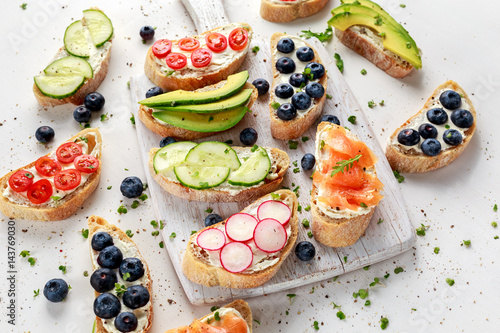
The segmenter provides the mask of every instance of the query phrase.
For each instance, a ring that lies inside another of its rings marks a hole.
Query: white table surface
[[[496,332],[500,323],[498,295],[500,291],[498,257],[500,241],[493,238],[500,230],[491,226],[492,221],[500,221],[500,213],[493,212],[493,205],[500,202],[498,164],[500,145],[495,137],[500,125],[498,114],[500,83],[498,65],[499,49],[495,32],[500,30],[500,23],[493,13],[500,11],[498,2],[488,3],[487,7],[464,1],[404,1],[406,8],[399,7],[400,1],[380,1],[389,12],[408,29],[423,52],[423,69],[402,80],[393,79],[334,39],[327,45],[333,55],[337,51],[344,60],[344,75],[362,105],[379,141],[384,145],[394,129],[419,110],[436,86],[448,79],[454,79],[469,93],[478,113],[478,129],[469,146],[460,158],[445,168],[425,174],[406,175],[401,187],[411,220],[416,228],[421,223],[430,226],[425,237],[419,237],[414,249],[391,260],[341,276],[337,279],[247,300],[260,324],[254,323],[254,332],[314,332],[313,321],[319,321],[320,332],[357,332],[380,331],[380,316],[389,317],[388,332]],[[7,219],[1,214],[0,235],[0,332],[90,332],[93,321],[92,305],[94,294],[84,271],[92,272],[87,243],[79,233],[91,214],[100,215],[125,230],[137,231],[133,238],[148,261],[154,281],[154,303],[155,319],[150,333],[157,333],[184,324],[209,312],[209,307],[195,307],[188,302],[173,270],[165,249],[158,248],[162,236],[152,237],[150,221],[155,218],[149,199],[137,209],[130,209],[131,200],[122,196],[118,188],[123,178],[133,175],[146,178],[139,157],[135,128],[129,121],[131,104],[127,84],[130,76],[141,73],[147,46],[140,41],[139,28],[146,24],[157,27],[156,37],[181,37],[195,33],[193,24],[179,1],[86,1],[27,0],[27,10],[20,9],[21,1],[4,2],[0,17],[0,41],[2,104],[0,111],[0,139],[1,175],[30,162],[48,151],[33,138],[36,128],[42,125],[52,125],[57,135],[49,147],[54,147],[81,129],[72,116],[73,106],[41,109],[31,93],[32,77],[45,66],[62,43],[64,29],[72,19],[80,19],[82,10],[91,5],[101,7],[112,20],[115,28],[113,52],[108,76],[99,89],[106,99],[105,113],[113,116],[102,124],[95,114],[91,125],[100,127],[104,137],[103,171],[100,186],[76,214],[65,221],[46,223],[16,220],[17,239],[16,252],[29,249],[38,262],[32,267],[23,258],[17,257],[17,318],[15,327],[8,325],[5,308],[9,299],[6,281],[7,261]],[[252,25],[256,38],[267,38],[277,30],[295,34],[304,28],[322,32],[330,15],[328,10],[338,5],[339,1],[330,1],[322,12],[312,17],[287,24],[268,23],[259,17],[259,1],[225,0],[226,9],[232,21],[246,21]],[[72,287],[67,301],[57,304],[50,303],[41,296],[33,298],[33,290],[43,289],[45,282],[54,277],[63,277]],[[352,297],[352,293],[368,286],[375,276],[383,279],[384,286],[370,288],[371,307]],[[331,302],[342,306],[346,319],[341,321],[335,315]],[[128,214],[119,216],[116,210],[122,203],[129,206]],[[372,98],[376,103],[384,99],[385,105],[369,109],[366,105]],[[57,269],[60,264],[68,266],[65,276]],[[461,246],[463,239],[471,239],[471,247]],[[451,287],[445,282],[446,277],[454,279],[456,284]],[[288,292],[297,295],[291,304],[287,296]],[[394,269],[401,266],[405,272],[395,275]],[[442,250],[436,255],[432,250],[437,246]],[[386,280],[382,278],[388,271],[392,275]],[[361,69],[366,69],[366,76],[360,74]]]

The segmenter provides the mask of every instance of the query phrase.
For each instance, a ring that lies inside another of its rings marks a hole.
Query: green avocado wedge
[[[229,97],[239,92],[246,83],[249,77],[248,71],[242,71],[242,72],[228,76],[226,83],[221,87],[217,89],[204,91],[192,91],[178,90],[155,96],[149,98],[138,102],[148,107],[173,106],[195,104],[205,104],[215,102]]]

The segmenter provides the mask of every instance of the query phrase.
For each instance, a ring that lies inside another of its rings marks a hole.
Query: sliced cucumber
[[[85,76],[78,76],[38,76],[34,77],[35,84],[38,88],[44,95],[52,98],[61,99],[74,95],[79,88],[84,84],[85,80]]]
[[[83,30],[82,22],[80,20],[74,22],[67,27],[64,37],[64,44],[66,51],[70,54],[74,56],[86,58],[90,56],[89,50],[89,46]]]
[[[89,63],[84,59],[78,57],[72,56],[67,56],[54,61],[44,69],[45,74],[49,75],[62,76],[83,76],[86,78],[93,78],[93,70]]]
[[[205,189],[215,187],[223,183],[228,177],[230,172],[230,168],[221,166],[215,166],[209,167],[202,165],[197,165],[193,166],[189,165],[174,166],[174,172],[179,182],[184,186],[195,189]]]
[[[186,156],[191,148],[197,145],[192,142],[184,141],[186,142],[176,142],[163,147],[157,151],[153,159],[153,167],[156,173],[163,173],[172,169],[172,168],[181,164],[184,162]]]
[[[112,37],[113,33],[113,26],[110,19],[105,15],[102,11],[93,9],[83,11],[84,16],[85,24],[88,28],[93,41],[96,47],[100,47]]]
[[[186,163],[192,165],[218,166],[230,168],[232,170],[237,170],[241,164],[235,151],[228,145],[221,142],[209,141],[198,144],[197,146],[190,150],[186,157]]]
[[[260,147],[255,150],[241,166],[238,170],[232,172],[228,179],[228,183],[232,185],[241,186],[252,186],[258,184],[264,180],[267,176],[271,167],[271,162],[266,150]]]

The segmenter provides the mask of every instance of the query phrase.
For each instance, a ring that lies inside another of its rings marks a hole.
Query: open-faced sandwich
[[[261,0],[260,14],[265,20],[273,22],[289,22],[296,19],[310,16],[320,11],[326,4],[329,0]]]

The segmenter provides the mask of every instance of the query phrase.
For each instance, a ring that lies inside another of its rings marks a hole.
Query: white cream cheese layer
[[[270,2],[274,4],[287,5],[296,4],[302,2],[309,1],[307,0],[270,0]]]
[[[216,312],[218,312],[220,318],[222,318],[226,315],[230,313],[234,314],[235,315],[241,319],[244,320],[244,319],[239,311],[233,308],[229,308],[223,307],[216,310]],[[215,319],[215,311],[214,314],[211,314],[202,319],[201,322],[211,324],[209,323],[214,323]],[[247,333],[250,333],[248,326],[247,327]]]

